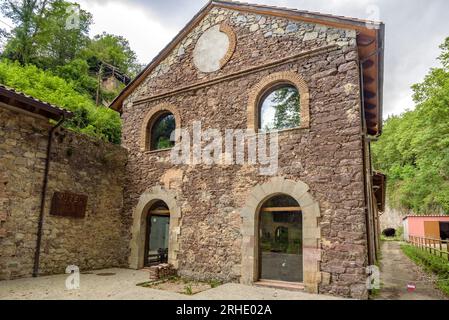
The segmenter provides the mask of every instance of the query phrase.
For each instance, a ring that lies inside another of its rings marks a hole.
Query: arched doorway
[[[261,207],[259,215],[259,275],[259,280],[270,280],[287,282],[302,283],[304,279],[303,272],[303,217],[301,209],[297,201],[293,198],[283,194],[273,196],[264,202]]]
[[[147,225],[149,213],[154,210],[156,202],[163,201],[165,211],[168,207],[170,220],[169,227],[168,263],[173,265],[175,269],[179,267],[178,257],[179,247],[179,237],[181,230],[181,209],[176,200],[176,194],[172,191],[166,190],[160,186],[155,186],[142,194],[136,207],[133,214],[133,223],[131,229],[132,237],[130,241],[130,246],[129,267],[132,269],[142,269],[145,265],[146,240],[148,234],[147,230],[149,229]]]
[[[170,211],[167,205],[164,201],[158,200],[150,207],[146,221],[146,235],[144,257],[144,266],[151,266],[169,262],[168,261],[169,246],[170,224]]]

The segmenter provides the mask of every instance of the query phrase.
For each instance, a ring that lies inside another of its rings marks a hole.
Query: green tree
[[[84,59],[87,60],[92,67],[97,66],[100,62],[104,62],[118,68],[118,70],[130,76],[134,76],[139,72],[141,67],[138,63],[136,54],[131,48],[128,41],[123,37],[105,33],[95,36],[89,43],[83,54]]]
[[[85,60],[80,58],[77,58],[62,66],[58,66],[55,71],[55,74],[69,81],[73,82],[75,88],[78,92],[87,94],[93,98],[95,96],[98,83],[97,79],[91,75],[89,63]]]
[[[137,62],[136,55],[125,38],[105,33],[96,36],[91,40],[88,35],[89,29],[92,22],[92,15],[79,7],[79,5],[63,0],[0,0],[2,13],[11,18],[15,26],[8,39],[2,56],[14,61],[19,61],[22,65],[33,64],[44,70],[50,70],[55,74],[73,83],[76,90],[83,94],[88,93],[94,101],[99,93],[100,101],[111,101],[125,85],[121,85],[111,92],[103,90],[99,85],[98,73],[101,73],[101,61],[117,68],[119,72],[132,76],[139,72],[141,67]]]
[[[3,0],[0,6],[0,9],[3,15],[11,19],[15,26],[15,27],[11,32],[11,36],[6,46],[3,54],[10,59],[19,61],[22,64],[30,63],[38,50],[36,44],[38,34],[40,30],[40,22],[42,22],[45,10],[53,2],[50,0]]]
[[[42,18],[39,24],[40,31],[36,34],[36,44],[38,51],[32,62],[41,68],[54,70],[69,63],[80,56],[81,52],[89,44],[89,29],[92,22],[92,15],[89,13],[79,8],[79,6],[62,0],[54,0],[51,5],[46,7],[43,13],[44,18]]]
[[[283,87],[275,92],[275,95],[273,101],[275,105],[276,113],[275,111],[274,128],[277,129],[281,129],[288,128],[297,127],[300,122],[300,107],[299,94],[295,87]]]
[[[373,145],[374,161],[375,168],[384,172],[389,176],[388,191],[390,202],[393,207],[400,207],[410,209],[417,213],[444,213],[449,214],[449,37],[441,46],[442,52],[439,58],[442,66],[431,70],[422,83],[413,86],[416,108],[412,111],[408,111],[400,116],[389,118],[385,123],[383,135],[378,142]]]
[[[13,0],[5,0],[1,6],[1,10],[4,15],[12,19],[15,27],[12,31],[4,51],[3,56],[11,60],[18,61],[24,65],[30,63],[34,64],[42,68],[55,70],[58,66],[62,66],[76,58],[87,45],[89,41],[88,34],[92,19],[91,14],[81,9],[77,5],[61,0]],[[75,24],[72,25],[69,23],[76,14]],[[76,6],[79,10],[75,11]]]

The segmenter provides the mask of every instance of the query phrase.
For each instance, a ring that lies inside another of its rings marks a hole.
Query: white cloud
[[[78,2],[83,9],[93,14],[94,23],[91,28],[91,36],[104,32],[124,36],[130,43],[131,47],[136,53],[141,63],[148,63],[159,52],[163,49],[172,38],[176,35],[179,30],[176,26],[165,25],[162,19],[152,13],[150,9],[124,1],[120,2],[113,1],[101,2],[82,0]]]

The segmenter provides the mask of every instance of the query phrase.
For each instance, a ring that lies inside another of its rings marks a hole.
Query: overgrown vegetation
[[[22,66],[17,62],[11,62],[3,59],[0,63],[0,82],[8,86],[23,92],[41,100],[54,104],[71,111],[76,115],[66,123],[66,127],[82,133],[115,143],[120,143],[120,128],[121,126],[119,114],[107,108],[98,108],[89,96],[81,93],[76,90],[74,84],[52,74],[51,72],[42,70],[33,65]]]
[[[191,285],[190,283],[186,285],[185,288],[185,294],[188,295],[193,295],[192,283]]]
[[[222,285],[223,283],[221,281],[217,280],[211,280],[210,279],[209,284],[211,287],[212,288],[216,288]]]
[[[174,292],[190,296],[222,285],[221,281],[214,280],[207,282],[202,282],[176,276],[170,276],[165,278],[153,281],[141,283],[136,285],[141,287]]]
[[[0,7],[1,13],[12,21],[14,28],[8,32],[1,30],[0,35],[6,43],[1,54],[1,71],[0,82],[8,86],[75,112],[75,118],[66,125],[70,128],[115,143],[120,143],[120,125],[119,116],[96,105],[97,100],[100,104],[106,104],[112,100],[125,85],[121,84],[116,88],[103,89],[99,84],[99,72],[102,76],[102,65],[107,64],[116,67],[120,72],[132,77],[142,68],[137,61],[136,55],[125,38],[105,33],[89,38],[89,31],[93,21],[92,15],[75,4],[62,0],[10,0],[1,2]]]
[[[424,268],[427,272],[435,274],[437,277],[437,287],[441,290],[447,295],[449,295],[449,262],[445,259],[431,254],[425,251],[410,245],[405,245],[405,244],[400,247],[406,255],[412,260],[416,263]]]
[[[395,208],[403,208],[411,210],[418,214],[435,214],[442,213],[449,214],[449,57],[449,37],[441,46],[442,52],[438,59],[441,63],[441,67],[431,69],[423,82],[413,86],[416,109],[412,111],[408,111],[400,116],[391,117],[385,122],[383,134],[379,141],[373,145],[374,163],[376,169],[388,175],[388,194],[390,205]]]

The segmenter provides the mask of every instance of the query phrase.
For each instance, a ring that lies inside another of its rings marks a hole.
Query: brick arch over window
[[[303,265],[304,285],[307,291],[314,293],[318,293],[318,287],[322,280],[322,275],[320,271],[321,251],[320,252],[321,238],[321,230],[319,225],[319,221],[321,216],[319,204],[310,194],[308,185],[300,181],[287,180],[281,177],[277,177],[264,184],[254,187],[250,194],[248,195],[246,204],[241,210],[241,216],[243,220],[242,231],[242,249],[241,272],[241,282],[244,284],[251,284],[258,280],[259,270],[259,239],[258,234],[261,206],[270,198],[277,195],[286,195],[291,197],[297,201],[301,208],[303,217]]]
[[[220,31],[224,33],[228,36],[229,42],[229,46],[226,54],[220,61],[220,68],[223,68],[229,61],[232,57],[235,52],[237,43],[237,40],[236,35],[233,29],[228,24],[224,23],[220,25]]]
[[[163,113],[168,112],[172,114],[175,118],[176,128],[179,129],[181,128],[181,117],[176,107],[170,104],[164,103],[151,108],[149,112],[146,115],[142,123],[141,132],[141,151],[149,151],[150,149],[151,132],[151,128],[155,122]]]
[[[271,88],[281,83],[289,84],[295,86],[300,95],[300,110],[301,122],[299,128],[310,128],[310,97],[308,85],[302,77],[298,73],[291,71],[286,72],[280,72],[268,75],[252,88],[249,95],[247,115],[248,123],[248,129],[257,131],[259,126],[259,106],[261,97]]]

